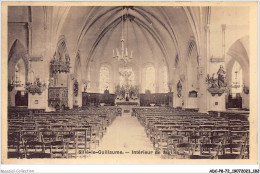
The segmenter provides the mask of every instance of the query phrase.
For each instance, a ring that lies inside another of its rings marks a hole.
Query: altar
[[[129,101],[116,99],[115,104],[115,105],[120,107],[122,109],[122,113],[127,114],[129,113],[130,114],[133,116],[132,109],[133,108],[137,107],[135,106],[140,106],[140,100],[138,99],[134,100],[130,99]]]
[[[126,105],[127,106],[139,106],[140,104],[140,100],[139,99],[135,100],[130,100],[128,101],[116,99],[115,101],[115,105],[118,106]]]

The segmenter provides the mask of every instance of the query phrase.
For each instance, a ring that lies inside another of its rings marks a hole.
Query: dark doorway
[[[242,108],[242,98],[238,92],[235,96],[229,95],[228,97],[228,101],[227,106],[228,104],[227,108]]]
[[[23,91],[17,91],[16,95],[15,96],[15,106],[28,106],[28,93],[24,93]]]

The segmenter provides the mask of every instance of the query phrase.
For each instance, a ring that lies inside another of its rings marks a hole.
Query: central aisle
[[[131,159],[129,158],[136,159],[142,158],[149,159],[159,159],[158,155],[156,155],[151,142],[147,137],[145,131],[144,127],[139,123],[136,117],[132,117],[130,113],[124,113],[121,117],[119,115],[107,129],[107,131],[104,136],[100,143],[99,147],[95,148],[95,152],[100,152],[97,154],[91,154],[91,158],[124,158]],[[117,153],[122,150],[123,154],[111,154],[111,151]],[[102,150],[103,154],[99,154]]]

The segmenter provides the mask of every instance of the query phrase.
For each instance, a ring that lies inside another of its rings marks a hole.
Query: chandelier
[[[27,82],[26,81],[25,88],[26,92],[28,92],[32,94],[33,95],[37,94],[36,93],[40,95],[41,95],[43,91],[48,87],[45,86],[47,86],[45,82],[41,82],[39,76],[38,79],[37,77],[33,83]]]
[[[128,51],[127,44],[128,28],[128,24],[127,20],[128,16],[128,8],[124,8],[127,10],[126,15],[126,16],[123,15],[123,11],[124,7],[122,7],[122,18],[121,16],[122,24],[122,30],[120,42],[121,42],[121,51],[120,53],[117,47],[115,52],[114,48],[113,51],[113,58],[117,58],[118,61],[123,61],[125,65],[131,61],[132,58],[133,60],[133,50],[131,50],[130,54]],[[127,32],[126,30],[126,37],[125,34],[125,30],[124,19],[126,22],[126,26],[127,24],[126,28]]]
[[[10,92],[14,89],[12,88],[17,88],[18,86],[18,88],[23,86],[25,84],[22,84],[20,80],[17,79],[15,80],[14,81],[12,76],[11,82],[8,83],[8,91]]]

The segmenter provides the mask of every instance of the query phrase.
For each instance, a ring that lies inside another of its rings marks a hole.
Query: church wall
[[[198,69],[198,56],[197,49],[195,43],[191,51],[188,56],[186,72],[187,73],[186,76],[187,77],[186,84],[187,85],[185,93],[185,98],[187,102],[186,103],[185,107],[188,108],[198,108],[198,104],[197,97],[195,99],[193,96],[189,96],[189,93],[193,91],[194,91],[198,92],[199,88],[198,83],[199,78]]]
[[[13,7],[12,6],[8,7],[8,9],[9,13],[8,14],[8,50],[9,52],[13,43],[16,39],[19,39],[20,41],[24,46],[27,50],[28,42],[27,44],[28,34],[28,29],[27,24],[29,21],[30,16],[28,7]]]
[[[237,40],[242,38],[248,35],[249,31],[249,23],[248,25],[249,18],[249,8],[245,7],[211,7],[211,21],[209,29],[210,48],[209,52],[208,63],[209,67],[207,72],[211,77],[214,72],[216,78],[218,77],[217,73],[221,64],[226,72],[226,73],[230,73],[230,66],[226,66],[229,61],[229,58],[227,54],[230,48]],[[226,104],[225,97],[227,100],[227,93],[220,96],[216,96],[208,95],[209,106],[208,110],[226,110]],[[248,96],[243,96],[245,99],[243,99],[243,107],[248,105]],[[222,58],[223,61],[212,62],[210,58]],[[225,42],[222,41],[223,37],[223,32],[225,35]],[[248,69],[244,71],[248,71]],[[215,104],[218,103],[218,105]]]
[[[32,55],[40,55],[44,56],[45,54],[46,38],[46,29],[47,21],[44,21],[43,15],[44,15],[43,11],[43,7],[39,7],[35,6],[37,7],[32,7],[32,25],[31,23],[32,31]],[[49,59],[46,57],[44,57],[44,59]]]
[[[210,56],[217,57],[222,57],[222,25],[225,25],[225,51],[228,51],[228,48],[237,40],[249,34],[249,8],[247,7],[211,7],[211,11],[210,36],[210,42],[211,40],[210,49]]]
[[[17,25],[19,24],[9,23],[8,26],[8,50],[9,52],[15,40],[17,39],[22,43],[26,50],[28,46],[27,40],[28,38],[28,33],[27,35],[28,29],[26,25],[28,24]]]

